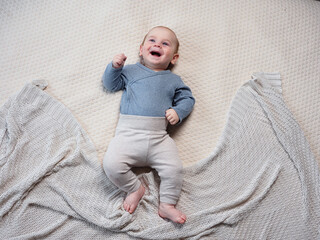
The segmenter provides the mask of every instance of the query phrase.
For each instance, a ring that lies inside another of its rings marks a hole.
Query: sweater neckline
[[[162,74],[166,74],[172,71],[169,70],[155,71],[145,66],[139,62],[137,62],[136,65],[145,70],[151,73],[156,74],[160,74],[158,75]]]

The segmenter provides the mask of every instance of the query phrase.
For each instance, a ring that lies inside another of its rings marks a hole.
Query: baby
[[[147,33],[140,47],[140,63],[123,66],[127,58],[124,54],[116,55],[107,67],[103,76],[103,84],[106,89],[113,91],[123,90],[120,108],[120,115],[115,134],[109,145],[103,161],[104,170],[109,179],[119,188],[128,193],[123,204],[124,209],[130,213],[134,212],[145,192],[145,187],[132,171],[131,167],[142,167],[149,166],[157,171],[160,178],[160,202],[158,212],[159,216],[170,220],[174,222],[183,224],[186,220],[185,214],[175,208],[181,191],[183,176],[182,163],[178,155],[177,147],[166,131],[168,122],[172,125],[179,123],[191,113],[195,102],[190,89],[183,82],[180,77],[172,73],[169,68],[175,64],[179,57],[178,51],[179,43],[175,33],[167,27],[158,26],[153,28]]]

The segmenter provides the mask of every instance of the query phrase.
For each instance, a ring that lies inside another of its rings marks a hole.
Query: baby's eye
[[[168,46],[169,46],[169,43],[167,42],[163,42],[163,45]]]
[[[155,40],[153,39],[149,39],[150,42],[155,42]]]

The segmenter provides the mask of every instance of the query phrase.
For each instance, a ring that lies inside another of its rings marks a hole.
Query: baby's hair
[[[142,45],[143,45],[146,39],[146,38],[150,32],[154,29],[159,28],[163,28],[169,30],[175,37],[176,43],[175,52],[173,53],[178,53],[179,49],[179,45],[180,45],[177,37],[174,31],[167,27],[163,26],[156,26],[152,28],[151,28],[145,36],[141,44]],[[171,63],[169,63],[169,65],[167,69],[169,70],[173,69],[174,65]],[[140,63],[144,65],[143,57],[141,56],[139,56],[140,60]]]

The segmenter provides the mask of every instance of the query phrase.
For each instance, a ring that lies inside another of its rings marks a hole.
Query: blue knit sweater
[[[165,117],[165,111],[170,108],[174,109],[177,113],[179,117],[179,122],[189,115],[193,108],[195,100],[189,87],[184,84],[180,77],[169,70],[167,70],[156,72],[139,63],[128,65],[118,69],[113,68],[111,62],[107,67],[102,78],[104,87],[108,90],[112,92],[123,90],[120,108],[120,113],[122,114],[146,116],[161,117]]]

